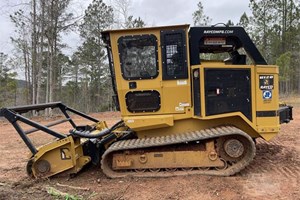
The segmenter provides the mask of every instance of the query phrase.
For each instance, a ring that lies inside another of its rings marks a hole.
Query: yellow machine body
[[[84,151],[84,145],[90,141],[84,138],[68,136],[62,139],[54,141],[37,148],[37,153],[33,155],[30,155],[30,159],[27,165],[27,173],[31,176],[37,178],[44,178],[49,177],[63,172],[67,174],[76,174],[86,165],[92,161],[91,155],[87,155]],[[106,122],[102,121],[94,124],[93,127],[95,127],[93,131],[88,134],[92,135],[96,134],[100,131],[107,128]]]
[[[266,140],[270,140],[279,132],[281,123],[288,123],[292,118],[292,106],[279,106],[278,67],[273,65],[268,65],[245,31],[242,27],[189,27],[189,25],[170,26],[106,31],[102,33],[103,40],[107,44],[109,61],[116,104],[121,113],[122,119],[128,128],[134,132],[137,138],[133,140],[114,142],[105,152],[101,161],[103,172],[110,177],[138,176],[143,177],[183,175],[190,174],[201,174],[227,176],[235,174],[247,166],[255,156],[255,147],[254,140],[261,137]]]
[[[80,171],[83,167],[91,161],[91,157],[83,155],[82,143],[80,142],[80,138],[75,139],[70,136],[65,138],[45,145],[38,148],[38,152],[32,157],[28,163],[27,169],[28,173],[37,178],[40,177],[49,177],[62,172],[65,172],[69,174],[75,174]]]
[[[174,26],[151,28],[123,30],[109,31],[110,41],[113,58],[114,71],[116,79],[117,92],[122,118],[125,122],[127,126],[136,131],[139,137],[149,137],[174,134],[190,131],[194,131],[226,124],[234,125],[249,134],[252,138],[262,137],[267,140],[275,136],[279,131],[279,117],[276,113],[279,108],[278,77],[278,67],[271,65],[258,65],[252,64],[234,65],[226,64],[222,61],[208,61],[202,60],[200,65],[190,65],[189,46],[189,42],[185,44],[186,51],[187,77],[182,79],[177,79],[163,80],[163,62],[161,35],[164,31],[182,30],[185,34],[185,41],[189,41],[189,25],[180,26]],[[246,69],[250,71],[251,105],[251,112],[252,118],[250,121],[242,112],[232,112],[210,115],[206,114],[205,96],[207,95],[205,89],[205,69],[226,69],[230,70],[239,69]],[[125,37],[132,37],[136,35],[151,35],[156,38],[158,66],[158,72],[156,78],[146,79],[138,79],[132,80],[124,79],[121,68],[122,64],[120,53],[120,38]],[[137,91],[148,91],[153,90],[158,92],[160,96],[160,107],[158,111],[142,112],[129,112],[126,100],[126,93]],[[193,75],[192,70],[199,69],[199,78],[200,100],[200,115],[196,116],[194,111],[195,107],[192,97],[195,95],[193,89]],[[260,78],[265,75],[272,76],[272,98],[264,99],[263,94],[264,90],[260,89]],[[276,112],[269,117],[260,115],[260,113]],[[136,83],[136,88],[130,89],[130,82]]]

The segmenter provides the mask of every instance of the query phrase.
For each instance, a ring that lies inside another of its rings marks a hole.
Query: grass
[[[52,187],[48,187],[47,189],[47,193],[52,196],[56,199],[74,200],[83,200],[83,197],[74,195],[71,195],[67,193],[62,192]]]

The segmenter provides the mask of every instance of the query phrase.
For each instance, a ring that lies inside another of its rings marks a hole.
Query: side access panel
[[[275,136],[279,131],[279,91],[278,82],[279,84],[278,75],[278,70],[277,66],[257,66],[256,71],[256,108],[257,130],[261,136],[268,140]]]
[[[252,111],[251,88],[251,69],[242,69],[234,68],[236,69],[227,68],[223,69],[219,68],[204,68],[205,81],[205,104],[206,116],[235,112],[240,112],[244,114],[251,122],[252,120]]]

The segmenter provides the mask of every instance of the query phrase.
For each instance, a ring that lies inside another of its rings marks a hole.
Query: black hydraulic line
[[[71,134],[81,137],[86,138],[97,138],[102,137],[110,133],[111,133],[110,129],[103,129],[103,130],[96,134],[90,134],[90,132],[88,131],[81,131],[73,130],[72,129]]]
[[[119,121],[113,125],[110,129],[112,131],[119,127],[121,124],[122,126],[124,122],[125,121],[121,120]]]
[[[114,133],[110,133],[107,137],[103,138],[98,144],[101,146],[106,144],[117,138],[117,137]]]
[[[100,138],[109,134],[114,130],[119,127],[119,126],[123,124],[123,121],[122,120],[118,122],[112,126],[112,127],[108,129],[106,128],[100,131],[99,133],[95,134],[90,134],[90,131],[82,131],[74,130],[70,130],[70,133],[77,136],[87,138]]]
[[[29,125],[45,132],[57,138],[62,139],[67,137],[67,136],[56,132],[43,125],[39,124],[24,117],[22,115],[16,114],[17,119]]]
[[[31,141],[26,135],[22,129],[16,121],[11,124],[13,125],[15,129],[18,133],[24,142],[30,150],[33,155],[34,155],[38,152],[36,148],[34,146]]]
[[[116,139],[117,139],[117,136],[116,134],[112,133],[110,133],[107,137],[103,138],[98,144],[101,146],[102,146]],[[131,137],[133,132],[129,131],[129,132],[119,138],[118,137],[118,142],[120,140],[124,140],[127,139]]]
[[[65,118],[67,119],[60,120],[50,123],[46,125],[43,126],[46,126],[48,128],[65,122],[72,120],[69,118]],[[24,132],[26,135],[32,133],[33,133],[40,130],[41,129],[35,128],[28,130]]]
[[[134,132],[130,131],[129,132],[120,137],[118,140],[123,140],[127,139],[131,137],[133,133]]]

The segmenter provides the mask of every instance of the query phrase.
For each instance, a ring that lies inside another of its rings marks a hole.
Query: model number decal
[[[272,75],[260,75],[259,78],[259,85],[261,86],[259,86],[261,90],[273,90],[274,88],[274,76]]]

